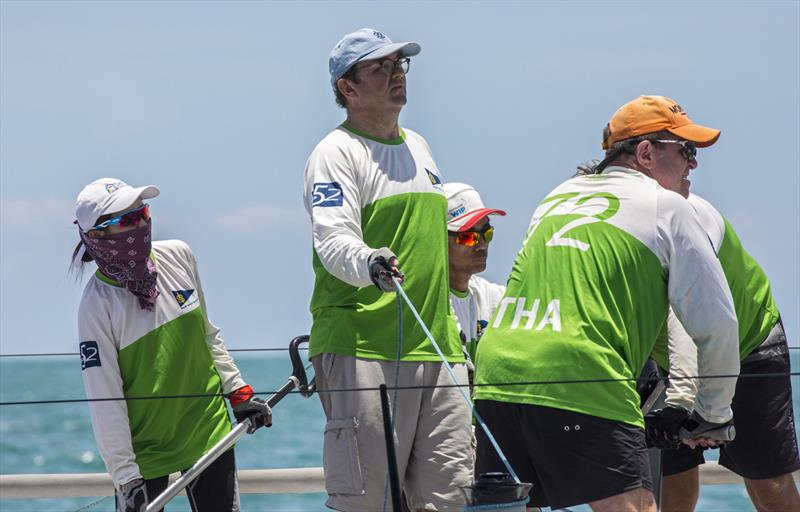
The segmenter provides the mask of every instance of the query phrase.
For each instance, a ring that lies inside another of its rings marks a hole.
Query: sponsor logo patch
[[[462,205],[449,211],[449,215],[451,219],[455,218],[461,215],[466,212],[466,207]]]
[[[100,367],[101,363],[98,345],[96,341],[85,341],[79,343],[79,349],[81,361],[81,369],[85,370],[92,367]]]
[[[431,182],[431,183],[434,187],[438,186],[441,187],[442,183],[440,178],[436,174],[425,168],[425,170]]]
[[[112,193],[119,189],[122,184],[121,182],[117,181],[118,182],[109,183],[105,185],[105,190],[106,188],[107,193],[111,194]]]
[[[343,193],[341,185],[337,182],[320,182],[318,183],[314,183],[312,191],[312,207],[335,207],[343,205]]]
[[[195,290],[193,289],[186,290],[172,290],[171,292],[182,310],[195,302],[196,302],[197,298],[194,294]],[[194,298],[194,300],[190,299]]]

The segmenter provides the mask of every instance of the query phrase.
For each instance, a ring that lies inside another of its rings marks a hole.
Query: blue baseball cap
[[[399,51],[403,57],[418,55],[422,49],[417,42],[409,42],[393,43],[389,37],[379,31],[369,28],[362,28],[343,37],[331,51],[329,59],[329,69],[331,76],[331,84],[335,87],[336,81],[340,78],[355,64],[363,60],[376,60]]]

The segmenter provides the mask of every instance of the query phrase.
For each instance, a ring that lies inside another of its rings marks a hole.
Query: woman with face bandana
[[[178,240],[152,242],[150,208],[144,201],[160,194],[157,186],[133,187],[115,178],[103,178],[86,185],[77,198],[76,213],[80,241],[73,254],[73,265],[82,265],[93,260],[99,268],[86,284],[79,310],[79,327],[81,364],[87,396],[91,399],[127,399],[89,402],[97,445],[117,490],[117,511],[140,512],[167,487],[168,474],[187,469],[229,432],[231,425],[222,394],[229,398],[237,421],[256,415],[261,425],[271,425],[271,411],[242,379],[221,338],[219,331],[208,319],[194,255],[188,245]],[[233,449],[207,468],[186,490],[193,511],[239,511]],[[166,397],[178,395],[203,395],[199,398],[130,400],[134,397]]]

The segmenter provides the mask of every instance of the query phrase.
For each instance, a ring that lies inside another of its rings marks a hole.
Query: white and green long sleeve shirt
[[[779,319],[779,313],[772,295],[769,281],[764,271],[746,251],[729,222],[706,200],[692,193],[688,199],[715,249],[731,292],[739,325],[739,336],[738,353],[741,361],[765,340]],[[671,376],[689,377],[698,375],[696,348],[691,338],[678,320],[671,315],[668,324],[668,347],[664,336],[660,337],[652,356],[662,368],[668,369]],[[703,402],[714,401],[716,397],[701,393],[696,396],[697,391],[695,379],[670,379],[670,385],[667,391],[667,403],[691,409],[696,401]]]
[[[464,362],[455,321],[448,302],[447,209],[440,172],[424,139],[412,130],[401,130],[401,136],[393,140],[376,139],[343,124],[325,137],[312,152],[306,164],[304,202],[312,222],[315,282],[310,308],[313,318],[310,340],[310,357],[324,352],[381,360],[395,360],[397,352],[398,318],[395,294],[381,292],[371,284],[367,259],[374,250],[386,246],[396,254],[405,276],[404,289],[450,362]],[[438,361],[439,357],[408,309],[404,307],[402,359],[406,361]]]
[[[450,298],[464,345],[464,349],[472,361],[474,361],[477,344],[487,327],[492,316],[505,292],[505,286],[493,283],[474,274],[469,280],[467,292],[462,292],[450,289]]]
[[[643,427],[635,382],[666,318],[669,303],[699,346],[701,367],[713,366],[719,371],[738,373],[737,324],[730,292],[713,250],[690,205],[682,197],[659,186],[657,182],[632,169],[611,166],[600,175],[580,176],[564,182],[539,204],[509,278],[506,293],[477,349],[475,399],[531,404],[569,410]],[[703,414],[709,421],[725,421],[731,417],[730,405],[735,383],[709,380],[725,407]],[[547,383],[555,381],[583,381],[587,380],[610,381],[581,383]]]
[[[98,272],[86,284],[79,310],[79,333],[82,373],[88,399],[148,397],[215,393],[216,397],[89,402],[95,438],[101,455],[116,487],[140,477],[147,479],[163,476],[190,466],[231,430],[231,425],[222,393],[229,393],[245,385],[215,326],[207,318],[205,303],[195,259],[188,245],[180,240],[153,242],[152,253],[158,273],[157,286],[160,293],[152,312],[141,309],[137,298],[117,283]]]

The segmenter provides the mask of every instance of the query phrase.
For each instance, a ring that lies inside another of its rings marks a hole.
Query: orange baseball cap
[[[682,138],[693,142],[699,147],[707,147],[713,145],[720,136],[720,130],[715,129],[696,124],[691,120],[680,105],[672,99],[663,96],[643,95],[625,104],[615,112],[604,131],[602,146],[603,150],[608,150],[617,142],[638,136],[656,132],[666,130]]]

